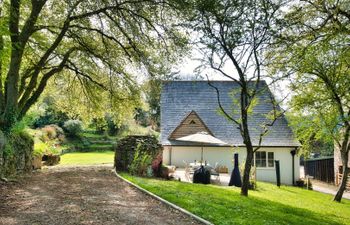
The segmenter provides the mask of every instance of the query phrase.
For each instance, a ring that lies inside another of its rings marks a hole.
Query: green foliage
[[[136,175],[145,176],[147,173],[149,167],[152,162],[152,157],[148,152],[144,151],[141,150],[143,144],[139,143],[136,149],[134,156],[134,158],[130,166],[129,167],[129,172],[132,174]]]
[[[301,153],[307,157],[308,157],[310,153],[319,153],[323,156],[333,155],[334,141],[332,137],[328,131],[327,132],[327,127],[323,120],[319,117],[311,115],[303,115],[299,113],[288,113],[287,116],[289,123],[292,127],[297,139],[301,142],[302,146],[301,147]]]
[[[79,120],[69,120],[65,122],[63,126],[67,134],[68,135],[72,137],[77,137],[82,133],[83,129],[83,125],[81,121]]]
[[[350,94],[349,90],[350,54],[349,48],[350,20],[344,17],[348,9],[349,1],[317,1],[313,2],[303,2],[300,6],[292,5],[285,15],[285,24],[278,39],[278,44],[269,50],[272,63],[272,73],[281,73],[287,75],[293,74],[290,86],[293,92],[290,104],[292,111],[289,117],[298,137],[303,143],[303,150],[307,153],[321,147],[325,154],[331,154],[333,147],[333,143],[340,146],[345,137],[343,131],[350,127]],[[338,18],[328,20],[324,18]]]
[[[119,2],[99,0],[95,1],[18,1],[18,7],[11,7],[8,1],[1,2],[0,11],[0,57],[1,85],[6,80],[7,85],[6,94],[4,88],[0,87],[0,122],[8,125],[8,131],[16,121],[21,119],[43,94],[53,96],[60,111],[68,113],[70,118],[80,118],[88,121],[96,117],[101,117],[107,112],[113,116],[113,120],[119,125],[120,121],[126,117],[130,117],[134,108],[138,106],[140,101],[140,89],[138,82],[140,77],[157,76],[165,68],[169,68],[183,55],[187,45],[187,35],[179,25],[183,18],[182,12],[178,9],[178,1],[165,2],[161,1],[126,1],[120,6]],[[48,117],[38,121],[38,126],[54,123],[53,119]],[[11,38],[12,34],[17,33],[21,38]],[[5,95],[13,97],[5,99]],[[16,27],[21,28],[17,32]]]
[[[44,142],[36,142],[34,145],[33,157],[34,156],[41,156],[45,153],[49,152],[49,146]]]
[[[114,136],[118,134],[119,130],[120,130],[118,124],[116,123],[115,122],[111,116],[106,115],[105,118],[107,125],[107,131],[108,135]]]
[[[163,72],[167,74],[167,75],[162,77],[162,79],[155,79],[153,78],[148,81],[144,84],[144,88],[146,97],[146,104],[147,102],[149,108],[148,111],[150,121],[152,125],[153,126],[158,130],[160,126],[160,101],[161,93],[162,81],[163,80],[174,79],[173,75],[171,75],[171,73],[167,71],[168,72]]]
[[[106,132],[108,135],[115,136],[117,135],[120,129],[119,124],[115,122],[113,117],[108,114],[107,114],[102,118],[94,118],[92,119],[90,124],[89,125],[90,128],[94,128],[97,133],[99,134],[103,134]]]
[[[63,132],[62,128],[58,127],[59,126],[52,124],[54,125],[48,125],[40,129],[30,129],[26,130],[34,137],[34,149],[33,156],[41,156],[44,154],[60,154],[63,149],[62,145],[65,140],[64,132]]]
[[[69,120],[69,118],[67,114],[63,112],[50,107],[46,109],[43,115],[38,116],[33,122],[33,126],[34,128],[38,128],[46,126],[46,125],[55,124],[61,127],[62,127],[65,121]]]
[[[231,187],[196,184],[174,181],[170,181],[137,177],[122,173],[122,176],[145,189],[213,223],[218,225],[241,224],[254,224],[258,225],[275,224],[306,224],[310,225],[329,224],[339,225],[340,224],[348,224],[350,220],[350,200],[344,200],[341,204],[330,201],[333,196],[322,193],[289,186],[282,186],[279,188],[274,184],[259,182],[257,190],[251,191],[249,198],[240,195],[240,188]]]
[[[147,112],[141,108],[136,108],[135,110],[135,114],[134,118],[137,123],[138,124],[144,127],[148,126],[149,124],[149,119],[148,119],[149,117],[148,112]]]
[[[25,116],[19,121],[15,122],[11,128],[10,133],[20,133],[26,129],[27,127],[31,125],[35,117],[33,114],[29,114]]]
[[[121,125],[120,130],[118,134],[118,136],[123,137],[125,137],[129,135],[148,135],[152,136],[159,137],[160,134],[152,129],[151,127],[144,127],[137,124],[136,121],[132,120],[127,120]]]
[[[12,146],[9,142],[5,142],[5,147],[4,145],[3,152],[4,158],[11,158],[14,154],[14,150]]]
[[[105,131],[106,127],[106,123],[104,119],[105,118],[93,118],[90,123],[89,125],[89,129],[90,128],[94,129],[97,133],[101,134]]]

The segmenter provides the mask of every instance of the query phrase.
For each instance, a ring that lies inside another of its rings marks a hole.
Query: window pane
[[[256,152],[256,167],[266,167],[266,152],[262,151],[263,152]]]
[[[274,153],[272,152],[268,152],[268,167],[274,167]]]

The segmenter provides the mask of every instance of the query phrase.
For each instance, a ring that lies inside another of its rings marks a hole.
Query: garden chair
[[[211,169],[211,176],[214,176],[215,178],[215,182],[220,183],[218,184],[222,183],[220,181],[220,175],[218,171],[219,164],[217,163],[219,162],[216,162],[215,167]]]

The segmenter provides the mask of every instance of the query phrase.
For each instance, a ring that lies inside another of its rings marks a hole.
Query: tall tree
[[[2,67],[0,93],[0,126],[1,130],[7,131],[26,114],[30,107],[36,102],[51,80],[59,74],[68,74],[87,89],[101,88],[109,91],[122,84],[130,84],[130,86],[122,86],[128,90],[132,84],[133,75],[152,67],[161,57],[165,62],[172,56],[171,52],[175,45],[181,48],[185,43],[185,37],[178,32],[175,25],[179,20],[180,16],[175,6],[176,2],[152,0],[119,0],[113,1],[105,0],[89,1],[77,0],[67,1],[45,0],[4,0],[1,4],[2,14],[0,24],[5,25],[7,29],[4,33],[1,28],[0,38],[2,45],[9,50],[9,60],[5,59],[1,53],[0,63]],[[111,82],[120,84],[110,86]]]
[[[350,79],[350,49],[349,45],[350,39],[350,19],[349,0],[339,1],[331,1],[321,0],[319,1],[301,1],[299,4],[291,3],[290,11],[286,15],[285,26],[280,35],[278,44],[275,49],[271,52],[271,59],[279,63],[277,67],[280,72],[293,75],[291,88],[295,93],[293,97],[292,105],[298,113],[310,116],[317,125],[314,132],[318,135],[323,135],[320,133],[327,133],[333,140],[336,147],[340,150],[343,166],[343,178],[336,194],[334,200],[340,202],[344,191],[346,187],[347,178],[346,174],[349,174],[348,161],[350,145],[350,95],[349,91]]]
[[[259,128],[255,127],[250,127],[249,122],[250,118],[259,99],[259,94],[264,88],[260,82],[266,74],[264,70],[265,62],[264,52],[270,43],[274,28],[277,22],[278,12],[281,6],[281,1],[265,0],[226,0],[222,1],[210,0],[200,0],[194,1],[193,8],[193,15],[191,27],[193,27],[200,37],[199,42],[204,55],[203,64],[207,66],[227,78],[235,82],[239,85],[240,89],[239,93],[235,93],[239,100],[236,105],[240,109],[233,113],[228,109],[224,109],[220,103],[220,94],[218,89],[212,84],[208,82],[212,87],[216,89],[221,113],[230,121],[236,125],[239,130],[246,148],[247,154],[244,170],[241,194],[247,197],[250,181],[250,171],[252,166],[254,154],[261,146],[263,137],[267,134],[270,128],[281,114],[273,97],[271,95],[271,102],[275,108],[266,116],[266,120],[261,123]],[[252,129],[259,129],[260,133],[258,140],[254,143],[251,134]]]

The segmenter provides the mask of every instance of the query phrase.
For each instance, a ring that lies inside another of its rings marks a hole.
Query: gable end
[[[212,133],[202,120],[195,111],[191,111],[180,123],[169,136],[168,139],[170,140],[174,140],[182,137],[200,132],[206,132],[213,136],[214,136]]]

